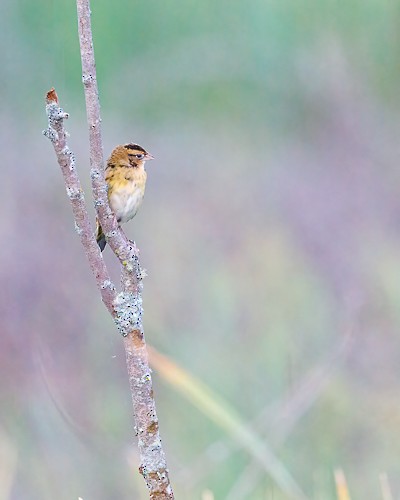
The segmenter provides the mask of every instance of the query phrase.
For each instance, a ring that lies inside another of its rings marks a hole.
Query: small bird
[[[110,206],[116,217],[118,223],[124,223],[132,219],[136,214],[143,200],[145,189],[147,174],[144,167],[146,162],[155,158],[143,148],[137,144],[130,143],[125,145],[118,145],[112,152],[107,162],[105,173],[105,179],[108,186],[108,198]],[[96,220],[97,225],[96,230],[96,239],[102,253],[106,245],[106,239],[101,226],[98,220]]]

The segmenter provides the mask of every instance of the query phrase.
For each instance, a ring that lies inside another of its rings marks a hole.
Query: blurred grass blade
[[[214,495],[212,491],[208,489],[207,489],[203,491],[201,496],[201,500],[214,500]]]
[[[0,430],[0,499],[7,500],[11,497],[11,491],[15,479],[18,459],[18,454],[17,449],[6,433],[1,427]]]
[[[158,371],[163,377],[168,382],[211,420],[215,423],[225,432],[230,435],[258,461],[269,474],[284,493],[293,499],[304,500],[306,497],[297,483],[280,460],[274,454],[265,441],[250,429],[231,406],[202,382],[177,365],[164,355],[158,353],[155,349],[148,346],[149,357],[152,367]]]
[[[336,487],[337,495],[338,500],[351,500],[350,497],[346,479],[345,475],[342,469],[336,469],[334,473]]]
[[[381,473],[379,477],[381,490],[382,494],[382,499],[385,500],[393,500],[393,496],[391,490],[389,481],[388,476],[386,473]]]

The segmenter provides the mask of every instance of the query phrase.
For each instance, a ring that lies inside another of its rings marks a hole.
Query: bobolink
[[[124,223],[132,219],[136,214],[143,200],[145,189],[147,175],[144,167],[146,162],[155,158],[143,148],[137,144],[118,145],[112,152],[107,162],[105,173],[105,179],[108,186],[108,198],[110,206],[117,219],[118,223]],[[96,233],[96,240],[102,252],[106,245],[106,239],[98,220],[96,220],[97,224]]]

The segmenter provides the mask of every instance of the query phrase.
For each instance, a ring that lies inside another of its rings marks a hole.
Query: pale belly
[[[135,188],[137,189],[123,191],[121,190],[117,193],[113,193],[110,197],[109,201],[112,209],[115,214],[118,221],[124,223],[128,221],[133,218],[136,214],[143,200],[144,194],[144,190],[139,188]]]

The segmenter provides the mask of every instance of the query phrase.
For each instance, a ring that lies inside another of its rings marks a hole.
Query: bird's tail
[[[100,249],[102,253],[106,245],[106,240],[105,235],[99,222],[97,218],[96,219],[96,240],[100,248]]]

